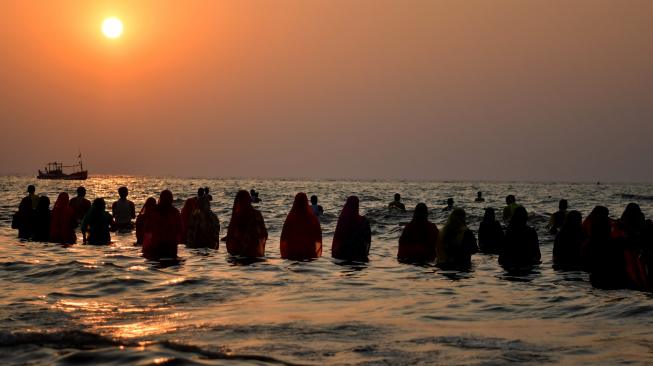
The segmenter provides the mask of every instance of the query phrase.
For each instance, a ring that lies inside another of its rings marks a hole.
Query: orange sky
[[[91,172],[195,176],[258,176],[363,178],[585,180],[653,181],[650,165],[653,109],[653,1],[407,1],[365,0],[259,1],[4,1],[0,14],[0,124],[0,173],[32,174],[48,160],[73,160],[79,147]],[[103,18],[114,15],[123,20],[126,33],[118,40],[106,40],[99,31]]]

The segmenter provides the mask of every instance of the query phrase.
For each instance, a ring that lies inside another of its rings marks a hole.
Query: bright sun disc
[[[123,25],[120,19],[113,17],[109,17],[103,21],[102,27],[102,31],[104,35],[108,38],[114,39],[120,37],[123,31]]]

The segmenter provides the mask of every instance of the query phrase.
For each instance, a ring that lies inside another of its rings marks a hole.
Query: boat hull
[[[86,180],[88,175],[87,171],[73,172],[75,173],[67,174],[59,173],[61,174],[50,173],[46,173],[39,171],[37,179],[60,180]]]

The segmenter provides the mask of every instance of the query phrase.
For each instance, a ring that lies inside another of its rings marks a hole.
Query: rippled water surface
[[[77,183],[36,181],[30,178],[0,178],[0,362],[18,364],[225,364],[460,364],[549,363],[582,364],[653,363],[653,296],[629,290],[607,291],[592,289],[584,272],[555,272],[551,266],[552,237],[544,233],[548,215],[556,209],[558,198],[569,198],[570,206],[586,214],[596,203],[608,206],[613,216],[618,216],[629,201],[639,202],[648,218],[653,216],[653,185],[482,183],[426,183],[392,182],[168,179],[130,177],[97,177],[85,181],[89,198],[102,196],[113,202],[118,185],[129,185],[130,195],[139,208],[146,198],[168,188],[175,193],[177,207],[201,186],[211,187],[213,206],[221,221],[224,235],[235,193],[239,188],[260,190],[262,201],[259,205],[270,231],[265,259],[247,264],[230,258],[222,244],[218,251],[180,248],[180,264],[148,262],[141,257],[133,234],[116,234],[110,247],[70,246],[18,241],[9,223],[27,184],[36,183],[38,192],[48,194],[53,202],[62,189],[72,194]],[[430,265],[401,264],[396,261],[397,238],[412,214],[389,214],[384,208],[394,192],[401,192],[408,208],[423,200],[432,208],[431,218],[441,227],[446,217],[440,210],[446,197],[455,197],[458,206],[467,209],[471,228],[476,229],[485,205],[501,209],[505,195],[512,192],[527,208],[540,236],[543,262],[529,273],[513,275],[498,267],[496,255],[475,255],[471,272],[442,271]],[[279,259],[279,230],[297,191],[318,194],[327,214],[322,221],[326,256],[308,263]],[[373,240],[369,264],[346,264],[329,258],[331,240],[341,205],[350,193],[361,197],[361,207],[372,223]],[[477,189],[485,192],[487,203],[473,204]]]

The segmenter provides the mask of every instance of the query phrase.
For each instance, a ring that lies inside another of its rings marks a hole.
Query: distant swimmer
[[[514,195],[508,195],[506,198],[506,205],[503,210],[503,213],[502,218],[504,222],[510,222],[516,208],[521,207],[520,205],[516,203],[516,199]]]
[[[552,234],[556,234],[563,225],[565,221],[567,215],[568,201],[565,199],[561,199],[558,206],[559,210],[551,215],[549,222],[547,226],[547,230]]]
[[[356,261],[367,261],[368,259],[371,242],[371,231],[370,224],[366,217],[359,214],[359,198],[356,196],[349,196],[340,214],[333,239],[332,244],[332,258]]]
[[[485,200],[482,196],[482,192],[480,190],[478,193],[477,191],[477,196],[475,200],[476,203],[480,203],[485,202]]]
[[[205,187],[204,190],[204,196],[210,201],[212,201],[212,194],[211,196],[209,187]]]
[[[393,201],[389,203],[388,208],[388,209],[392,211],[394,210],[398,210],[402,212],[406,212],[405,206],[401,201],[401,197],[399,193],[395,193]]]
[[[311,208],[315,216],[319,217],[323,215],[324,214],[324,210],[322,206],[318,204],[318,198],[316,195],[312,195],[310,199],[311,203]]]
[[[442,211],[452,211],[454,208],[454,199],[452,198],[448,198],[446,202],[446,206],[444,207],[443,207]]]
[[[76,221],[77,219],[77,226],[91,207],[91,202],[85,198],[86,194],[86,189],[82,185],[76,189],[77,196],[71,199],[70,200],[69,204],[75,213]]]
[[[251,197],[249,193],[244,190],[240,190],[236,195],[233,206],[231,219],[229,223],[226,239],[226,245],[228,253],[232,255],[253,258],[265,256],[265,247],[268,236],[268,234],[262,214],[252,206]]]
[[[136,212],[134,203],[127,199],[128,193],[129,193],[128,188],[123,186],[118,189],[119,196],[120,198],[112,204],[112,212],[115,222],[115,230],[123,232],[130,232],[133,228],[132,220],[136,218]]]
[[[253,189],[251,189],[249,194],[250,194],[252,204],[253,203],[260,203],[261,201],[261,199],[259,197],[259,192]]]
[[[428,209],[425,203],[419,203],[415,208],[412,221],[406,225],[399,239],[399,244],[397,257],[399,261],[422,262],[429,262],[434,260],[436,255],[436,247],[439,234],[439,231],[436,225],[428,220]]]
[[[451,213],[445,225],[439,234],[439,238],[436,247],[436,262],[438,266],[448,268],[465,268],[471,266],[471,255],[478,252],[477,241],[472,231],[466,226],[466,214],[464,210],[460,208],[455,208]]]
[[[106,211],[106,201],[102,198],[96,198],[93,202],[91,208],[84,217],[81,223],[81,229],[83,237],[83,242],[92,245],[107,245],[111,243],[110,230],[113,223],[113,218],[111,214]]]
[[[148,235],[143,242],[142,251],[144,257],[148,259],[173,259],[177,258],[178,244],[182,242],[181,217],[179,210],[172,205],[174,200],[172,192],[168,190],[161,191],[158,203],[153,211],[152,216],[148,218],[145,224],[145,231]]]
[[[77,241],[75,230],[77,226],[77,221],[74,209],[69,205],[69,194],[61,191],[53,207],[50,228],[49,241],[54,243],[69,244],[73,244]]]
[[[281,234],[280,241],[280,246],[281,258],[295,260],[299,260],[317,258],[322,255],[322,232],[319,222],[308,204],[308,199],[305,193],[301,192],[296,195],[292,207],[284,223]]]

